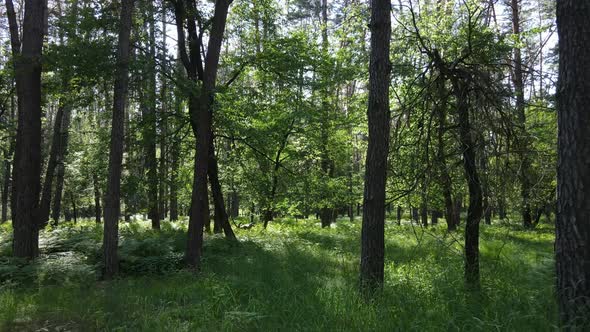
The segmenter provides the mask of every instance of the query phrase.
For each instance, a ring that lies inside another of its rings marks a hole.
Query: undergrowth
[[[121,277],[111,282],[98,281],[101,264],[101,227],[89,222],[62,225],[58,228],[42,231],[40,244],[42,256],[31,264],[10,257],[10,226],[0,225],[0,330],[106,331],[262,331],[285,330],[312,331],[444,331],[452,330],[555,331],[556,309],[553,293],[553,228],[545,224],[530,232],[508,225],[481,226],[481,264],[482,290],[476,293],[463,289],[462,233],[446,234],[444,224],[426,229],[413,225],[387,224],[385,282],[383,294],[368,304],[359,298],[357,291],[360,239],[360,222],[339,221],[331,229],[321,229],[315,220],[287,220],[272,223],[265,232],[258,226],[249,230],[237,230],[238,245],[227,241],[220,235],[206,235],[202,271],[197,275],[182,269],[182,257],[186,239],[185,222],[164,223],[161,232],[151,231],[147,222],[121,223],[120,242]]]

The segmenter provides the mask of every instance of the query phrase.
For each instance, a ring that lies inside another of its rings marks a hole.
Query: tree
[[[193,269],[199,269],[203,240],[203,227],[209,219],[209,205],[207,183],[211,155],[212,125],[212,117],[219,61],[228,12],[231,2],[227,0],[216,0],[214,14],[211,20],[211,27],[206,55],[203,62],[201,58],[201,47],[203,31],[197,34],[197,8],[193,0],[175,2],[175,9],[180,57],[185,68],[189,79],[193,84],[202,82],[199,92],[195,91],[189,91],[189,113],[191,126],[196,139],[192,189],[187,244],[185,255],[186,264]],[[185,20],[187,24],[189,39],[189,51],[187,53],[184,28]],[[192,85],[193,90],[196,85]]]
[[[518,153],[520,161],[519,172],[522,202],[521,213],[523,220],[523,226],[526,228],[532,228],[532,219],[530,201],[531,173],[530,160],[527,149],[529,148],[526,125],[525,104],[523,70],[523,66],[520,45],[517,44],[513,50],[513,69],[512,78],[514,86],[516,98],[517,124],[517,133]],[[511,0],[512,24],[513,33],[519,41],[520,39],[521,28],[520,21],[520,0]]]
[[[590,139],[587,132],[590,128],[590,113],[587,108],[590,103],[590,27],[587,23],[587,19],[590,15],[590,5],[587,1],[561,0],[557,2],[557,23],[559,42],[559,78],[557,98],[558,118],[558,204],[556,228],[556,252],[557,296],[562,324],[568,330],[577,328],[584,330],[590,328],[590,209],[590,169],[587,162]]]
[[[132,27],[134,0],[122,0],[120,19],[119,36],[113,99],[112,120],[109,159],[109,171],[104,206],[104,225],[103,246],[104,264],[103,277],[108,280],[118,273],[118,258],[117,254],[118,240],[118,224],[120,213],[120,199],[121,171],[123,155],[125,112],[127,102],[129,61],[130,57],[130,35]]]
[[[16,17],[12,0],[6,0],[6,4],[15,70],[16,86],[18,101],[18,123],[14,161],[12,191],[13,250],[13,254],[17,257],[34,258],[38,255],[38,217],[41,165],[41,81],[42,63],[41,59],[44,35],[44,20],[47,8],[47,1],[26,0],[23,27],[22,49]]]
[[[63,66],[61,74],[61,94],[57,111],[54,122],[53,135],[47,168],[42,190],[40,205],[39,220],[40,229],[46,226],[49,219],[54,177],[57,167],[58,180],[56,184],[53,219],[54,225],[57,225],[60,213],[62,195],[64,172],[64,160],[67,150],[69,127],[72,105],[69,97],[70,91],[70,81],[72,74],[70,68]],[[59,36],[60,43],[63,47],[65,36],[64,29],[59,29]],[[58,11],[63,14],[59,0],[58,3]],[[76,12],[77,3],[73,3],[73,11]]]
[[[384,270],[384,239],[385,205],[385,190],[387,174],[387,161],[389,150],[390,122],[389,95],[389,89],[391,65],[389,57],[390,51],[391,27],[391,4],[389,0],[372,0],[370,28],[371,32],[371,48],[369,72],[369,99],[367,112],[369,129],[369,142],[366,160],[365,187],[364,193],[361,244],[360,286],[363,293],[369,294],[382,286]]]

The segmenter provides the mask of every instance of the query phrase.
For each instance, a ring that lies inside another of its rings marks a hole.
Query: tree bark
[[[160,119],[159,124],[160,128],[159,143],[160,147],[159,170],[159,193],[158,195],[160,219],[165,219],[167,215],[167,202],[168,190],[170,186],[167,180],[168,178],[168,124],[168,81],[165,75],[161,73],[160,78],[161,86],[160,101],[161,105],[160,112]],[[163,50],[161,56],[161,61],[162,71],[166,73],[168,72],[167,65],[167,35],[166,31],[167,27],[166,20],[166,9],[163,5],[162,14],[162,39],[163,37],[162,46]]]
[[[187,265],[194,269],[199,269],[203,238],[203,224],[209,220],[209,213],[207,183],[207,177],[209,160],[212,118],[212,106],[214,102],[214,95],[221,48],[230,2],[226,0],[216,0],[207,51],[204,63],[203,84],[199,101],[199,105],[193,105],[189,107],[191,124],[196,138],[196,152],[194,170],[194,182],[191,200],[191,211],[189,219],[187,246],[185,256]]]
[[[102,212],[101,205],[101,200],[100,187],[97,175],[95,171],[92,175],[94,191],[94,198],[95,216],[95,220],[96,224],[101,223]]]
[[[114,88],[111,135],[109,159],[109,171],[104,206],[104,221],[103,252],[104,265],[103,278],[110,279],[118,273],[118,258],[117,254],[118,242],[118,224],[120,213],[120,190],[124,140],[125,107],[127,102],[129,62],[130,54],[130,35],[132,27],[132,20],[134,0],[122,0],[120,21],[117,63]]]
[[[214,203],[214,232],[219,234],[222,230],[226,237],[231,240],[237,240],[231,227],[223,198],[221,187],[219,180],[217,159],[216,159],[213,139],[212,137],[210,147],[210,153],[208,175]]]
[[[6,0],[7,11],[15,69],[16,87],[18,99],[18,121],[13,173],[12,200],[13,242],[13,253],[15,257],[34,258],[38,255],[39,196],[41,172],[41,91],[42,51],[44,36],[44,19],[48,1],[37,1],[29,0],[25,1],[22,48],[19,39],[17,23],[13,5],[11,0]]]
[[[179,215],[178,210],[178,175],[180,159],[180,141],[177,139],[175,137],[170,146],[171,163],[170,164],[170,191],[169,195],[170,203],[169,201],[170,211],[170,221],[174,221],[178,220]],[[175,111],[178,115],[182,113],[182,105],[180,96],[175,96]],[[173,123],[175,130],[177,122],[175,120]]]
[[[322,77],[321,94],[322,103],[321,125],[320,132],[321,145],[320,149],[321,153],[321,170],[324,176],[329,179],[333,178],[335,165],[329,154],[328,146],[330,134],[330,116],[329,93],[327,88],[329,77],[328,69],[324,68]],[[322,52],[328,56],[329,48],[328,31],[327,26],[328,22],[327,7],[327,0],[321,0],[321,11],[320,9],[322,48]],[[322,228],[329,227],[335,220],[332,206],[323,206],[320,210],[320,219]],[[330,201],[329,197],[326,201]]]
[[[1,217],[0,222],[5,223],[8,219],[8,207],[9,197],[11,190],[11,184],[12,180],[11,176],[12,168],[12,164],[11,159],[14,153],[15,145],[15,140],[13,136],[10,139],[8,150],[5,151],[4,157],[3,168],[4,172],[3,175],[2,198],[1,204],[2,209],[2,213]],[[13,94],[10,103],[10,115],[11,128],[15,118],[15,99]],[[12,129],[8,132],[12,135],[15,133]]]
[[[371,18],[370,22],[371,38],[371,44],[369,74],[369,97],[367,113],[368,117],[369,139],[366,161],[366,165],[361,242],[360,287],[363,294],[367,296],[382,288],[384,269],[384,243],[385,191],[387,172],[387,163],[389,148],[390,125],[389,90],[391,65],[389,57],[390,53],[391,25],[391,4],[389,0],[371,0]]]
[[[519,175],[521,187],[521,194],[522,204],[521,211],[524,228],[532,228],[532,218],[530,202],[530,192],[531,182],[530,178],[531,168],[531,163],[528,153],[529,143],[526,125],[524,86],[521,51],[518,46],[513,49],[513,81],[516,97],[516,104],[518,128],[517,134],[518,150],[518,155],[520,160]],[[512,20],[512,24],[513,32],[516,36],[520,36],[520,0],[511,0]]]
[[[469,204],[465,232],[465,282],[468,287],[474,289],[479,289],[480,285],[479,264],[479,225],[482,214],[482,191],[478,172],[476,166],[476,162],[475,143],[473,139],[471,124],[470,123],[468,87],[460,78],[453,78],[453,85],[454,93],[456,98],[461,146],[463,153],[463,164],[469,192]]]
[[[443,76],[440,76],[437,82],[438,92],[438,104],[436,107],[436,111],[438,119],[437,144],[437,163],[440,182],[444,199],[445,211],[445,218],[447,225],[447,230],[450,232],[457,230],[458,223],[452,196],[452,182],[447,165],[445,143],[444,135],[446,130],[447,121],[446,120],[447,95],[445,87],[445,80]]]
[[[587,164],[590,153],[590,137],[588,133],[590,129],[590,46],[590,25],[586,22],[590,14],[590,2],[575,0],[559,0],[557,4],[557,25],[559,41],[559,81],[557,90],[558,126],[558,170],[557,174],[558,192],[558,203],[556,227],[556,245],[557,296],[561,321],[565,330],[590,330],[590,169]]]
[[[145,166],[147,169],[148,191],[148,217],[151,221],[152,229],[160,230],[160,217],[158,195],[158,161],[156,155],[157,125],[156,104],[156,68],[155,59],[156,55],[154,4],[152,0],[147,3],[148,9],[147,19],[148,31],[148,40],[149,58],[146,62],[147,86],[147,98],[146,102],[143,106],[143,144],[145,151]]]

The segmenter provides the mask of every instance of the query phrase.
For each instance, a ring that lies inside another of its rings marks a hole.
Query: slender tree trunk
[[[556,228],[556,253],[557,295],[561,321],[565,330],[577,330],[582,331],[590,329],[590,171],[588,160],[590,144],[590,85],[590,26],[587,21],[590,16],[590,5],[589,1],[569,0],[559,0],[557,4],[557,25],[559,41],[559,82],[557,90],[558,126],[558,165],[557,178],[558,188],[557,192],[558,202]]]
[[[518,125],[518,135],[517,139],[518,145],[518,153],[520,161],[519,174],[521,185],[521,191],[522,205],[521,210],[524,228],[532,228],[532,217],[530,203],[530,192],[531,182],[530,178],[531,168],[531,162],[528,154],[529,142],[526,127],[524,88],[522,61],[520,48],[516,47],[513,50],[514,55],[513,64],[513,81],[515,89],[516,99],[516,105]],[[513,33],[519,37],[520,31],[520,20],[519,16],[520,8],[520,0],[511,0],[512,22]]]
[[[159,142],[160,148],[160,157],[159,164],[160,168],[159,173],[159,207],[160,219],[165,219],[167,215],[167,198],[169,186],[167,179],[168,179],[168,164],[167,160],[168,156],[168,113],[168,81],[165,75],[161,73],[160,77],[161,85],[161,95],[160,100],[161,104],[160,115],[160,138]],[[162,32],[163,39],[162,43],[163,49],[161,56],[162,70],[164,73],[168,72],[166,54],[167,44],[167,35],[166,30],[167,26],[166,21],[166,10],[163,5],[162,16]]]
[[[322,80],[321,96],[322,100],[321,131],[321,168],[323,175],[329,178],[333,178],[335,165],[333,160],[330,158],[328,148],[330,129],[330,113],[329,94],[327,86],[329,78],[329,74],[327,68],[324,68]],[[328,7],[327,0],[321,0],[321,20],[322,52],[327,55],[329,51],[328,29],[327,28],[328,21],[327,8]],[[325,206],[320,209],[320,217],[322,229],[323,228],[329,227],[334,221],[333,206]]]
[[[130,47],[130,35],[132,27],[132,20],[134,0],[122,0],[120,21],[119,40],[113,99],[113,109],[109,161],[109,171],[104,206],[104,225],[103,248],[104,268],[103,275],[104,279],[110,279],[118,273],[118,258],[117,254],[118,240],[118,224],[120,213],[120,194],[121,172],[123,156],[125,112],[128,91]]]
[[[148,74],[147,103],[144,108],[144,125],[143,142],[146,154],[145,165],[147,169],[148,189],[148,217],[151,221],[152,225],[152,229],[160,230],[160,217],[158,195],[158,163],[156,155],[157,126],[156,103],[156,71],[155,60],[156,54],[154,5],[153,1],[149,1],[148,5],[148,26],[149,36],[148,34],[149,60],[145,63],[147,64],[146,71]]]
[[[179,215],[178,211],[178,175],[180,159],[180,141],[177,139],[175,137],[170,146],[171,163],[170,166],[170,191],[169,195],[170,203],[169,202],[170,210],[170,221],[174,221],[178,220]],[[180,96],[175,96],[175,111],[178,115],[182,113],[182,105]],[[173,122],[173,125],[176,130],[177,125],[175,124],[178,122]]]
[[[67,150],[69,127],[72,108],[68,99],[70,73],[69,69],[65,68],[61,71],[61,82],[62,96],[60,97],[58,110],[55,118],[52,141],[47,168],[41,195],[39,218],[40,229],[44,228],[47,224],[49,220],[52,197],[53,182],[56,171],[56,167],[60,165],[63,167],[65,155],[67,154]],[[59,40],[61,45],[65,45],[65,33],[59,30]],[[72,8],[75,18],[77,15],[77,2],[73,1]],[[63,170],[60,171],[62,175],[60,179],[62,182],[57,184],[56,187],[63,188]],[[64,15],[59,0],[57,3],[58,13]],[[57,197],[57,190],[55,199],[61,200],[61,190]],[[53,224],[57,225],[59,221],[55,220]],[[59,218],[59,209],[57,215]],[[58,202],[57,206],[61,206]]]
[[[72,207],[74,221],[75,225],[77,222],[78,214],[77,210],[76,201],[75,197],[72,191],[69,192],[70,196],[70,200]]]
[[[97,175],[95,171],[92,176],[93,181],[94,193],[94,198],[95,216],[95,220],[96,224],[101,223],[101,215],[102,214],[101,201],[100,187]]]
[[[64,109],[65,104],[59,106],[54,123],[53,136],[49,159],[43,186],[40,205],[39,227],[42,229],[47,225],[50,213],[51,198],[54,175],[57,164],[57,158],[60,140],[59,138],[62,125]]]
[[[186,260],[188,267],[199,269],[202,246],[202,230],[204,222],[209,220],[209,212],[207,186],[207,179],[212,118],[212,108],[221,48],[230,2],[226,0],[216,0],[215,8],[205,61],[204,68],[204,76],[199,108],[193,106],[192,110],[197,112],[191,112],[191,124],[196,135],[196,152],[194,178],[194,185],[191,200],[191,211],[189,221]]]
[[[228,215],[225,208],[220,181],[219,180],[217,159],[216,159],[213,139],[211,139],[209,164],[208,175],[212,193],[214,204],[215,213],[214,230],[215,233],[219,233],[223,231],[226,237],[231,240],[236,240],[235,235],[230,225]]]
[[[437,156],[438,173],[444,199],[445,211],[445,218],[447,225],[447,230],[451,232],[456,230],[458,223],[456,219],[455,209],[452,196],[452,182],[447,165],[445,143],[444,135],[446,130],[447,121],[446,120],[446,111],[447,101],[444,77],[440,76],[437,82],[439,103],[436,107],[436,111],[438,118],[437,145],[438,145]]]
[[[2,200],[1,203],[2,211],[1,222],[3,223],[8,220],[8,208],[9,196],[11,191],[11,187],[12,177],[11,179],[12,166],[11,159],[14,153],[15,145],[15,140],[12,136],[10,139],[9,146],[7,151],[5,151],[3,167],[4,172],[3,175]],[[15,118],[15,100],[14,95],[11,97],[10,108],[10,116],[11,128]],[[14,134],[12,128],[9,132],[10,134]]]
[[[11,172],[11,163],[9,159],[8,159],[11,154],[10,152],[5,155],[4,166],[3,182],[2,193],[2,200],[1,204],[2,210],[1,222],[3,223],[8,220],[8,198],[10,190],[11,178],[10,174]]]
[[[275,161],[275,165],[273,169],[272,181],[270,197],[268,199],[268,205],[263,212],[263,226],[266,230],[268,223],[274,219],[274,205],[276,194],[278,183],[278,173],[280,166],[280,152],[279,152]]]
[[[482,198],[481,185],[478,172],[476,166],[476,159],[475,146],[470,122],[468,94],[468,88],[465,83],[460,81],[458,78],[453,78],[453,87],[457,102],[457,108],[461,146],[463,153],[463,163],[469,191],[469,204],[465,232],[465,281],[468,287],[475,289],[479,289],[480,282],[479,267],[479,225],[482,214]]]
[[[391,4],[389,0],[371,0],[371,19],[370,23],[371,37],[371,47],[369,73],[369,89],[368,116],[369,138],[366,162],[366,166],[361,243],[360,285],[362,294],[369,295],[382,287],[384,270],[384,233],[385,211],[385,191],[387,172],[387,163],[389,148],[390,125],[389,90],[391,65],[389,57],[390,51],[391,27]]]
[[[29,0],[25,1],[22,48],[20,43],[16,18],[12,1],[6,0],[6,5],[15,67],[16,87],[18,99],[18,121],[14,161],[12,194],[13,248],[13,254],[17,257],[34,258],[38,255],[39,193],[40,189],[41,167],[41,91],[42,51],[44,36],[44,19],[48,1],[37,1]]]
[[[491,225],[491,208],[489,200],[490,200],[490,189],[487,170],[487,158],[485,150],[485,147],[482,146],[481,160],[480,161],[483,181],[481,181],[482,195],[482,200],[484,221],[486,225]]]
[[[66,119],[64,117],[63,128],[66,128],[60,135],[60,140],[61,140],[59,153],[58,157],[59,161],[57,166],[55,192],[53,201],[52,214],[53,225],[56,226],[58,225],[61,212],[62,195],[64,186],[65,170],[65,163],[64,163],[69,137],[69,131],[68,131],[70,120],[70,114],[68,111]]]

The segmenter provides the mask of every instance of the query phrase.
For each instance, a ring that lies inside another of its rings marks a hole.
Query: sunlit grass
[[[181,270],[185,236],[183,223],[165,224],[161,233],[152,233],[147,222],[121,225],[121,278],[111,282],[96,281],[100,265],[101,229],[90,222],[64,226],[42,234],[42,258],[31,266],[10,258],[10,228],[3,225],[0,232],[0,330],[33,330],[45,328],[50,330],[191,331],[252,331],[285,330],[323,331],[359,330],[368,331],[524,330],[549,331],[555,329],[556,311],[553,293],[553,230],[546,224],[531,232],[507,225],[482,226],[481,243],[482,291],[476,294],[465,291],[463,285],[462,237],[460,233],[446,234],[444,225],[424,229],[419,226],[388,224],[386,238],[386,277],[383,294],[368,305],[358,297],[357,288],[360,242],[360,224],[342,220],[330,229],[321,229],[315,220],[301,221],[285,220],[269,224],[269,229],[236,230],[241,243],[235,245],[225,241],[222,235],[210,235],[206,237],[202,272],[197,275]]]

